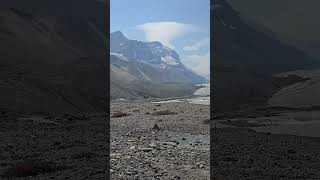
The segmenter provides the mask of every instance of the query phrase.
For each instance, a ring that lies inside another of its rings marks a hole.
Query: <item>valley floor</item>
[[[317,134],[318,128],[313,126],[313,130],[300,128],[297,133],[290,133],[288,127],[293,124],[316,123],[320,114],[316,106],[310,109],[270,108],[256,114],[250,113],[242,117],[226,118],[221,117],[212,122],[209,128],[210,111],[209,106],[184,102],[174,102],[157,104],[146,100],[140,100],[130,101],[123,100],[111,102],[111,118],[110,122],[111,130],[110,158],[111,168],[107,167],[109,154],[107,130],[108,116],[101,114],[81,116],[63,115],[56,116],[46,115],[24,115],[4,112],[0,113],[0,171],[1,179],[105,179],[108,171],[111,175],[111,179],[204,179],[208,179],[211,171],[211,179],[320,179],[320,138]],[[314,133],[313,137],[304,137],[309,135],[304,133]],[[280,132],[275,132],[278,127]]]
[[[320,179],[320,138],[305,137],[289,135],[281,135],[257,132],[247,128],[213,128],[211,136],[211,152],[210,156],[211,162],[211,179],[242,179],[283,180],[305,180],[303,179],[313,180]]]
[[[320,179],[320,138],[299,136],[282,133],[259,132],[254,128],[265,127],[258,120],[265,122],[267,118],[279,119],[279,113],[289,113],[281,109],[270,109],[264,112],[266,116],[260,115],[245,119],[237,118],[211,121],[211,132],[209,132],[209,106],[172,101],[167,103],[156,104],[144,101],[138,102],[113,102],[111,112],[113,116],[111,120],[111,179],[201,179],[223,179]],[[247,121],[249,118],[255,122]]]
[[[195,179],[204,180],[209,179],[209,168],[210,164],[209,157],[210,150],[209,119],[210,118],[209,111],[210,107],[206,105],[201,105],[184,102],[174,102],[157,104],[144,101],[138,102],[113,102],[111,106],[111,179]]]

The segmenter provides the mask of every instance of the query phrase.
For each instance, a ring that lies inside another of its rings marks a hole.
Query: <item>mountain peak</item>
[[[157,46],[163,46],[163,44],[161,42],[157,41],[153,41],[149,43],[156,45]]]
[[[118,34],[122,35],[124,34],[120,31],[116,31],[111,33],[113,35],[117,35]]]
[[[128,39],[128,38],[124,36],[124,34],[120,31],[116,31],[110,34],[112,35],[109,36],[112,36],[110,37],[116,39],[120,41],[127,41]]]

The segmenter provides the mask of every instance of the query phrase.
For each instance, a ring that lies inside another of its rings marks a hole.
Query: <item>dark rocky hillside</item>
[[[29,1],[15,0],[5,0],[1,2],[0,13],[0,53],[1,57],[0,66],[0,91],[1,97],[0,109],[21,112],[44,112],[57,113],[64,112],[71,113],[104,111],[108,102],[107,63],[106,64],[107,55],[105,52],[107,48],[107,37],[108,28],[106,24],[107,10],[106,12],[107,4],[100,1],[82,0],[83,1],[71,0],[58,0],[54,1],[44,0],[33,0]]]
[[[278,78],[272,77],[277,73],[301,69],[312,69],[320,66],[320,62],[298,49],[284,43],[270,34],[271,31],[266,31],[266,28],[257,28],[257,26],[241,18],[237,12],[224,0],[217,0],[213,2],[211,9],[212,23],[213,30],[211,35],[214,49],[212,65],[214,74],[212,85],[214,86],[213,103],[216,111],[231,111],[244,108],[250,106],[257,106],[264,105],[267,99],[278,90],[281,88]],[[289,81],[284,84],[297,82],[303,79],[298,77],[291,78],[279,81]]]

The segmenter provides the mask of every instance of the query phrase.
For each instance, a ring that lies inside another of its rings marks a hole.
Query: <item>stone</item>
[[[149,152],[153,150],[153,148],[141,148],[138,150],[145,152]]]

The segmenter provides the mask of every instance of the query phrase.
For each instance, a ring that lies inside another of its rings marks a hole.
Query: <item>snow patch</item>
[[[164,50],[171,51],[173,50],[171,48],[167,46],[163,46]]]
[[[172,58],[174,57],[168,56],[164,56],[166,57],[161,57],[161,61],[162,61],[167,64],[172,65],[177,65],[180,64],[176,62],[176,59]]]
[[[201,88],[194,92],[194,95],[201,96],[210,96],[210,84],[200,84],[196,86],[205,86]]]
[[[110,55],[112,55],[116,56],[122,60],[127,61],[129,60],[122,54],[114,53],[110,53]]]

